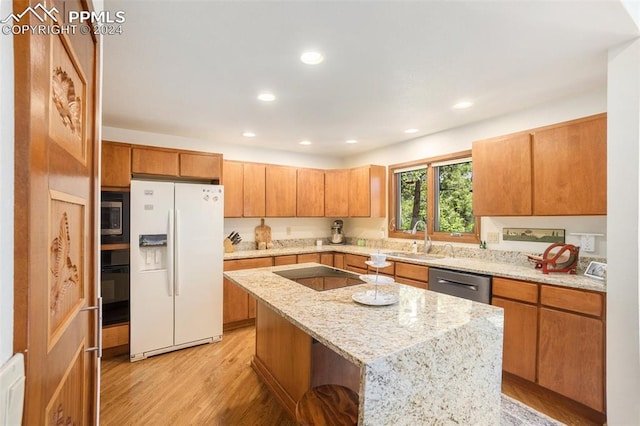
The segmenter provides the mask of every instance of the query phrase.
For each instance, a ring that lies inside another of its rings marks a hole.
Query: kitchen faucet
[[[424,220],[418,220],[414,225],[412,229],[411,234],[414,235],[417,233],[417,226],[421,223],[423,224],[425,229],[424,232],[424,245],[423,250],[425,255],[428,254],[429,250],[430,250],[432,245],[431,238],[427,233],[427,226]]]

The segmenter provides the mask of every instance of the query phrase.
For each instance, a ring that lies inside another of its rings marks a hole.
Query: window
[[[427,179],[427,170],[424,166],[416,168],[398,170],[394,172],[396,176],[396,192],[398,195],[395,209],[398,213],[396,223],[396,229],[406,231],[412,230],[414,225],[419,221],[426,221]]]
[[[420,160],[408,163],[389,166],[390,186],[389,184],[390,214],[389,236],[396,238],[423,238],[425,232],[437,241],[479,242],[479,221],[472,214],[472,172],[471,151],[466,151],[443,157]],[[414,228],[419,232],[412,234]]]

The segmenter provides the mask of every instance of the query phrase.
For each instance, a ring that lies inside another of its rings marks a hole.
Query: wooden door
[[[538,309],[536,305],[531,305],[515,301],[494,297],[492,301],[493,305],[504,308],[504,336],[503,359],[503,370],[524,378],[532,382],[536,381],[536,359],[537,339]]]
[[[533,136],[533,167],[534,171],[533,202],[533,215],[605,215],[607,211],[607,145],[606,141],[607,123],[606,114],[596,116],[574,121],[535,132]]]
[[[325,183],[324,179],[325,173],[323,170],[313,169],[301,169],[297,169],[297,211],[296,213],[298,217],[320,217],[324,216],[325,208]]]
[[[243,166],[243,217],[265,217],[265,164],[245,163]]]
[[[349,169],[338,169],[336,170],[325,170],[325,217],[345,217],[349,216]]]
[[[224,201],[225,217],[242,217],[243,213],[243,163],[239,162],[229,161],[223,160],[223,179],[222,183],[225,188],[225,199]]]
[[[266,165],[266,217],[296,217],[296,183],[297,177],[296,175],[297,169],[293,167]]]
[[[600,412],[604,412],[605,408],[604,401],[604,347],[605,341],[603,320],[598,319],[552,309],[540,308],[540,328],[538,370],[538,384],[590,407]]]
[[[513,135],[473,142],[472,149],[473,183],[473,212],[475,216],[527,216],[532,214],[532,180],[531,137],[529,133],[521,133]]]
[[[14,350],[25,353],[26,361],[26,389],[23,425],[73,424],[95,424],[97,404],[97,354],[91,348],[97,345],[97,312],[84,309],[96,304],[96,251],[97,162],[99,147],[97,136],[98,42],[92,35],[71,34],[51,35],[26,33],[15,37],[15,113],[16,117],[15,152],[15,252]],[[46,7],[50,8],[55,5],[58,10],[83,10],[85,3],[70,1],[62,3],[46,1]],[[30,1],[14,1],[14,14],[45,2]],[[24,14],[20,24],[42,25],[32,14]],[[48,17],[45,25],[53,24]]]

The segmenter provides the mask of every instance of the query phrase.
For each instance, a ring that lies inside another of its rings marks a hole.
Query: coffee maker
[[[338,219],[333,222],[331,234],[329,240],[330,244],[345,244],[345,240],[344,236],[342,232],[343,224],[342,220]]]

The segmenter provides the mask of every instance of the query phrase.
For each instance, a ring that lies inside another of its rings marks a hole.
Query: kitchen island
[[[253,295],[259,301],[256,322],[256,354],[253,365],[281,402],[291,411],[297,399],[308,387],[339,376],[327,370],[356,371],[360,425],[473,424],[500,424],[500,417],[503,322],[503,309],[399,284],[380,286],[380,291],[396,293],[400,301],[388,306],[368,306],[354,303],[352,294],[373,288],[370,283],[324,291],[316,291],[277,275],[273,271],[314,266],[318,264],[299,264],[295,265],[224,272],[227,278]],[[333,355],[319,363],[314,349],[318,343]],[[287,330],[284,335],[279,332],[284,326]]]

